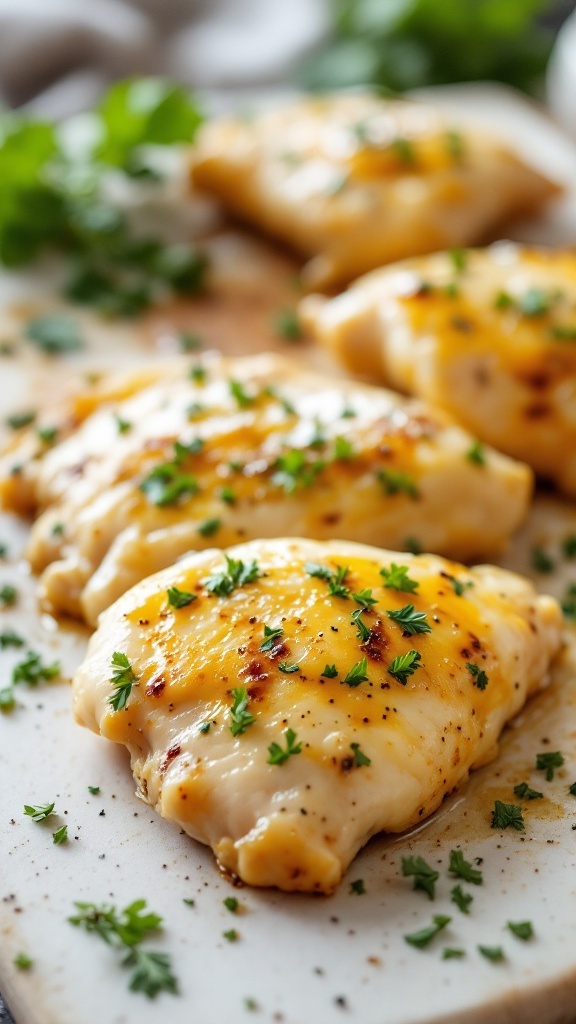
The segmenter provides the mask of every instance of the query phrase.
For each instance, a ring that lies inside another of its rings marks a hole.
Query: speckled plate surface
[[[467,1024],[558,1024],[576,1019],[576,800],[567,790],[576,777],[576,654],[570,635],[550,689],[533,701],[503,738],[499,760],[482,770],[431,819],[409,836],[376,839],[359,855],[335,897],[319,898],[234,888],[217,870],[211,852],[184,836],[136,799],[126,754],[73,725],[66,680],[33,689],[19,688],[15,711],[0,718],[0,985],[18,1024],[150,1024],[181,1019],[202,1024],[233,1024],[250,1019],[291,1024],[435,1024],[440,1021]],[[54,302],[36,283],[5,278],[0,282],[1,340],[16,339],[17,355],[0,361],[0,412],[28,405],[66,385],[66,378],[96,365],[128,363],[145,350],[148,357],[175,347],[175,324],[200,327],[207,342],[234,352],[277,344],[269,327],[272,311],[289,300],[293,264],[264,246],[233,235],[220,240],[220,300],[159,311],[141,326],[103,328],[83,315],[87,351],[54,365],[29,351],[19,334],[22,320]],[[127,989],[127,974],[109,947],[66,923],[76,900],[125,904],[141,896],[165,919],[164,932],[150,945],[171,955],[180,995],[161,994],[154,1003]],[[576,150],[543,115],[503,89],[475,87],[437,91],[436,98],[457,113],[490,122],[550,174],[576,184]],[[1,628],[14,627],[46,658],[59,658],[68,677],[83,654],[87,634],[37,614],[32,580],[21,557],[27,527],[6,516],[0,520],[0,540],[8,542],[10,558],[0,563],[0,583],[15,583],[21,592],[16,607],[1,613]],[[535,576],[539,587],[562,596],[576,577],[576,561],[560,557],[562,540],[576,532],[576,508],[551,498],[539,497],[525,529],[502,559],[506,566],[531,573],[530,550],[545,545],[559,572]],[[515,237],[567,244],[576,238],[576,187],[545,222],[519,227]],[[489,827],[494,799],[513,802],[513,786],[523,780],[545,793],[544,798],[525,804],[526,832],[497,832]],[[450,901],[449,850],[459,846],[469,860],[481,859],[483,886],[465,886],[475,898],[466,917]],[[401,856],[419,853],[441,873],[434,903],[400,876]],[[410,948],[402,937],[430,923],[433,914],[451,914],[453,923],[425,951]],[[544,750],[562,750],[566,761],[551,783],[534,770],[535,754]],[[23,804],[55,801],[58,816],[39,826],[23,815]],[[523,943],[505,928],[508,921],[532,920],[535,938]],[[478,954],[477,945],[502,946],[505,960],[494,964]],[[0,651],[0,670],[5,680],[20,652]],[[55,847],[50,833],[67,822],[70,843]],[[12,961],[19,952],[32,957],[32,969],[17,972]],[[221,901],[234,893],[241,908],[234,918]],[[445,945],[465,950],[462,959],[442,960]],[[350,882],[363,879],[366,894],[350,892]],[[233,926],[240,937],[229,943],[222,934]]]

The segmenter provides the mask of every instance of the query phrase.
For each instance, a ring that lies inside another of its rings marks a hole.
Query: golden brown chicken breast
[[[568,494],[576,497],[576,253],[533,249],[510,243],[500,243],[484,250],[438,254],[376,271],[358,280],[347,292],[327,302],[322,296],[308,296],[301,305],[301,315],[318,340],[352,371],[379,379],[443,407],[477,437],[532,465],[540,475],[553,481]]]
[[[549,664],[560,645],[561,615],[555,600],[537,595],[527,579],[484,565],[470,570],[438,557],[404,555],[352,543],[281,539],[247,543],[224,552],[213,549],[197,553],[135,586],[104,614],[74,683],[75,716],[81,724],[129,749],[140,796],[189,834],[212,847],[221,865],[253,885],[331,893],[357,851],[378,831],[401,832],[431,814],[451,790],[465,781],[470,770],[494,757],[501,729],[521,708],[529,695],[547,683]]]
[[[475,439],[432,408],[383,390],[320,377],[274,355],[233,360],[216,356],[192,363],[184,358],[101,385],[99,394],[76,399],[71,412],[42,413],[37,424],[58,423],[59,432],[51,446],[38,436],[37,427],[23,433],[0,463],[0,501],[19,512],[36,506],[41,515],[33,527],[28,552],[33,568],[43,573],[41,587],[48,607],[96,622],[98,614],[130,586],[192,549],[228,545],[246,539],[279,535],[333,537],[433,550],[468,559],[501,548],[524,516],[532,489],[530,469],[487,449],[478,463]]]
[[[383,263],[452,246],[468,245],[485,241],[498,225],[517,214],[535,209],[560,189],[522,161],[501,141],[475,128],[455,129],[434,110],[413,102],[384,100],[372,94],[351,93],[303,99],[253,118],[209,122],[200,129],[193,159],[193,184],[219,198],[228,210],[290,245],[310,261],[303,272],[306,286],[322,288],[342,284]]]

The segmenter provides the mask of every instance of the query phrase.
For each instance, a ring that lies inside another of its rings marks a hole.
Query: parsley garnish
[[[19,970],[26,970],[30,969],[33,965],[33,960],[27,955],[23,953],[18,953],[14,958],[13,963],[15,967]]]
[[[388,617],[402,626],[404,632],[410,635],[422,634],[431,632],[431,628],[427,620],[425,612],[415,612],[415,608],[413,604],[408,604],[398,610],[387,610]]]
[[[370,637],[370,629],[367,627],[362,618],[363,610],[361,607],[352,612],[351,617],[352,623],[356,626],[358,631],[357,634],[358,639],[363,643],[367,642]]]
[[[467,662],[466,667],[472,677],[473,685],[482,691],[485,689],[489,681],[488,677],[484,670],[480,668],[477,664]]]
[[[228,486],[224,486],[220,491],[219,498],[225,503],[229,505],[233,505],[236,503],[237,499],[236,493],[232,487]]]
[[[461,850],[458,849],[450,851],[450,856],[448,872],[455,877],[460,878],[472,884],[479,885],[483,883],[483,877],[481,872],[473,867],[472,864],[465,859]]]
[[[228,896],[222,901],[224,906],[232,913],[236,913],[239,907],[239,902],[237,898],[232,896]]]
[[[282,487],[287,494],[292,494],[298,487],[308,487],[313,484],[317,476],[325,466],[325,462],[321,460],[309,462],[301,449],[293,449],[279,456],[274,465],[275,470],[270,481],[276,486]]]
[[[57,830],[52,834],[53,843],[57,845],[65,844],[68,840],[68,825],[63,825]]]
[[[463,914],[469,914],[469,909],[470,905],[473,901],[473,897],[471,894],[464,892],[459,884],[452,888],[450,895],[451,900]]]
[[[354,458],[355,454],[353,445],[348,439],[342,436],[336,436],[334,443],[334,459],[338,461],[348,461]]]
[[[427,946],[433,938],[449,924],[451,923],[452,918],[444,915],[435,915],[433,918],[433,923],[429,926],[417,932],[403,936],[406,942],[418,948],[423,948]]]
[[[553,572],[555,568],[555,564],[553,559],[549,555],[541,546],[533,546],[531,553],[531,563],[534,570],[541,574],[547,574]]]
[[[177,993],[177,981],[171,970],[170,960],[167,954],[143,950],[138,947],[149,933],[160,931],[163,919],[154,913],[145,913],[146,901],[142,899],[134,901],[119,913],[113,905],[102,904],[101,908],[92,903],[76,902],[75,905],[79,913],[68,919],[70,923],[89,932],[98,934],[108,945],[120,950],[127,948],[128,954],[121,962],[122,966],[133,968],[129,986],[131,991],[141,991],[150,998],[154,998],[161,990]]]
[[[537,791],[531,788],[526,782],[522,782],[514,787],[514,793],[518,798],[530,800],[543,798],[543,793]]]
[[[100,792],[100,786],[88,786],[88,788],[89,792],[93,795],[98,795]]]
[[[114,416],[116,423],[118,433],[121,434],[128,432],[132,427],[132,423],[129,421],[124,419],[117,413],[115,413]]]
[[[321,677],[334,678],[338,676],[338,670],[335,664],[331,665],[327,664],[321,674]]]
[[[350,597],[351,591],[344,584],[348,571],[348,567],[337,566],[335,571],[326,566],[312,562],[305,563],[305,570],[310,576],[318,578],[328,582],[330,595],[341,597],[346,599]]]
[[[409,569],[407,566],[399,566],[392,562],[389,568],[381,568],[379,572],[383,580],[383,587],[409,593],[416,593],[419,586],[419,582],[411,579],[408,575]]]
[[[362,683],[370,680],[367,674],[367,658],[364,657],[350,669],[346,676],[341,680],[341,684],[346,684],[352,687],[356,687]]]
[[[373,606],[377,604],[377,599],[373,598],[371,589],[364,589],[357,593],[352,593],[352,598],[363,610],[368,611]]]
[[[217,518],[209,518],[200,523],[197,528],[197,532],[204,537],[209,537],[214,535],[220,528],[222,524],[221,520]]]
[[[507,924],[508,929],[518,938],[524,941],[526,941],[532,938],[534,934],[533,926],[531,921],[512,922],[508,921]]]
[[[175,504],[196,494],[199,488],[195,477],[192,474],[181,472],[181,463],[191,454],[197,454],[203,444],[199,439],[187,446],[175,441],[173,460],[156,466],[140,483],[139,488],[146,496],[149,502],[159,507]]]
[[[54,813],[55,802],[43,805],[24,805],[24,815],[31,817],[34,822],[40,822],[44,820]]]
[[[10,646],[18,648],[24,646],[24,641],[22,637],[13,630],[9,629],[0,633],[0,651]]]
[[[227,941],[232,942],[237,942],[240,936],[236,929],[230,929],[222,933],[223,937],[227,939]]]
[[[415,673],[416,669],[420,667],[421,657],[420,653],[413,649],[403,655],[398,655],[388,667],[387,671],[403,685],[406,685],[408,677]]]
[[[115,688],[115,692],[108,697],[107,701],[116,712],[125,709],[133,687],[139,682],[131,667],[130,663],[126,655],[121,652],[114,652],[112,656],[111,665],[113,673],[110,681]]]
[[[169,588],[167,591],[168,604],[176,609],[179,609],[187,606],[197,599],[197,595],[180,589],[174,586]]]
[[[456,958],[461,958],[465,956],[465,950],[458,948],[451,947],[447,947],[443,949],[442,955],[442,959],[445,960]]]
[[[362,895],[366,893],[364,882],[362,879],[357,879],[357,880],[350,882],[349,890],[350,894]]]
[[[231,733],[235,737],[244,733],[248,727],[256,721],[255,717],[246,709],[250,700],[246,687],[233,688],[231,692],[234,702],[230,710],[230,717],[232,721],[230,728]]]
[[[414,555],[418,555],[423,552],[423,548],[421,543],[417,538],[412,536],[407,536],[404,540],[403,546],[406,550]]]
[[[471,462],[479,466],[484,466],[486,462],[485,450],[482,444],[478,439],[472,445],[466,454],[467,459]]]
[[[229,382],[230,393],[237,403],[240,408],[246,408],[250,406],[254,403],[254,397],[253,397],[247,393],[243,385],[240,381],[231,379]]]
[[[536,769],[544,771],[545,775],[547,781],[552,781],[555,773],[555,769],[561,767],[564,763],[564,755],[559,751],[547,752],[537,754],[536,759]]]
[[[496,799],[494,809],[492,812],[492,828],[504,829],[510,827],[518,831],[523,831],[525,827],[522,810],[520,806],[506,804]]]
[[[60,671],[60,666],[59,662],[55,662],[50,665],[43,665],[40,654],[31,650],[28,650],[25,660],[17,664],[14,668],[12,674],[12,683],[15,685],[19,683],[26,683],[32,687],[43,681],[47,681],[59,675]]]
[[[207,368],[200,363],[197,363],[190,368],[189,375],[195,384],[201,386],[206,382],[207,376]]]
[[[33,423],[36,418],[36,411],[23,411],[18,413],[13,413],[6,418],[6,424],[13,430],[19,430]]]
[[[26,337],[45,353],[51,355],[57,355],[82,348],[84,344],[82,336],[76,322],[67,316],[53,314],[42,316],[29,322],[26,327]]]
[[[235,560],[225,555],[227,571],[216,573],[202,580],[203,585],[209,592],[221,597],[230,595],[237,587],[241,587],[255,581],[262,576],[255,559],[246,564],[240,560]]]
[[[6,712],[11,710],[15,707],[14,689],[11,686],[0,689],[0,712]]]
[[[354,755],[354,764],[356,767],[367,766],[371,765],[371,759],[369,758],[362,752],[358,743],[353,742],[350,745]]]
[[[503,961],[505,957],[502,947],[491,947],[483,945],[478,945],[478,950],[482,956],[494,962],[499,962]]]
[[[290,756],[301,753],[302,743],[296,743],[297,734],[289,727],[283,734],[286,740],[286,748],[284,749],[276,742],[271,743],[268,748],[269,756],[266,763],[273,765],[282,765],[288,760]]]
[[[466,268],[466,253],[461,248],[456,248],[449,251],[448,255],[455,271],[458,273],[464,272]]]
[[[202,734],[207,734],[209,731],[211,727],[212,723],[211,721],[206,721],[200,725],[199,728],[199,732]]]
[[[282,627],[270,627],[265,624],[264,627],[264,639],[259,648],[260,652],[267,652],[272,650],[275,645],[276,640],[282,636],[284,631]]]
[[[6,607],[14,605],[18,597],[18,590],[12,585],[6,584],[0,587],[0,605]]]
[[[378,480],[386,494],[393,495],[404,493],[415,500],[419,497],[419,492],[414,478],[409,474],[399,470],[394,470],[380,469],[376,475]]]
[[[287,308],[277,311],[274,320],[274,324],[276,332],[282,339],[289,341],[296,341],[300,340],[303,334],[302,328],[296,312],[292,309]]]
[[[435,884],[439,877],[439,872],[435,870],[420,856],[408,856],[402,858],[402,873],[403,877],[414,877],[413,889],[425,891],[431,901],[435,896]]]
[[[298,671],[300,667],[298,664],[294,664],[290,665],[285,661],[283,661],[278,664],[278,669],[282,672],[286,674],[292,674]]]

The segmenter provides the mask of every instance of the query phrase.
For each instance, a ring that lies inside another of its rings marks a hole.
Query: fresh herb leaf
[[[35,421],[37,415],[35,411],[30,410],[26,410],[21,412],[11,414],[6,419],[6,423],[9,428],[13,430],[19,430],[29,425]]]
[[[357,880],[350,882],[349,889],[350,894],[362,895],[366,893],[364,882],[362,879],[357,879]]]
[[[555,564],[554,561],[546,551],[541,546],[534,546],[531,551],[531,563],[534,570],[541,574],[547,574],[553,572],[555,568]]]
[[[29,650],[26,655],[25,659],[14,667],[12,674],[12,683],[15,685],[21,683],[26,683],[31,686],[35,686],[40,682],[47,681],[59,675],[60,673],[60,666],[59,662],[55,662],[50,665],[44,665],[41,659],[41,655],[36,652]]]
[[[302,743],[296,743],[297,734],[289,727],[283,734],[286,740],[286,747],[284,750],[276,741],[269,745],[268,750],[269,756],[266,763],[273,765],[282,765],[288,760],[290,756],[301,753]]]
[[[226,570],[212,575],[202,580],[202,584],[209,592],[221,597],[230,595],[237,587],[242,587],[259,579],[262,575],[254,558],[246,564],[240,560],[234,560],[225,554]]]
[[[170,958],[166,953],[147,951],[134,946],[122,961],[122,965],[132,969],[129,985],[130,991],[140,991],[153,1000],[160,991],[166,991],[176,994],[178,990],[176,978],[172,972]]]
[[[236,493],[232,487],[228,486],[224,486],[220,491],[219,498],[225,503],[229,505],[233,505],[236,503],[237,499]]]
[[[338,675],[338,670],[335,664],[331,665],[327,664],[321,674],[321,677],[332,678],[336,678]]]
[[[392,496],[397,494],[404,493],[415,501],[419,496],[419,492],[414,478],[409,474],[399,470],[380,469],[376,475],[378,480],[386,494]]]
[[[232,689],[231,693],[234,702],[230,710],[230,716],[232,723],[230,727],[231,734],[235,737],[244,733],[248,727],[256,721],[255,717],[247,710],[248,704],[250,699],[246,687],[239,687]]]
[[[217,533],[223,522],[218,518],[208,518],[198,525],[197,532],[204,537],[209,537]]]
[[[466,252],[458,247],[449,251],[448,255],[454,269],[458,274],[462,273],[466,270],[467,262]]]
[[[44,820],[54,813],[55,803],[54,802],[43,805],[24,805],[24,815],[31,817],[34,822],[40,822]]]
[[[466,589],[472,588],[474,584],[470,581],[462,582],[452,575],[445,572],[441,572],[441,576],[449,580],[452,586],[454,593],[458,596],[463,596]]]
[[[53,843],[57,845],[65,844],[68,840],[68,825],[63,825],[57,830],[52,834]]]
[[[421,543],[417,538],[412,536],[407,536],[404,540],[403,546],[406,550],[414,555],[418,555],[423,552],[423,548]]]
[[[461,958],[465,956],[465,951],[461,948],[447,947],[443,949],[442,955],[442,959],[445,960],[456,958]]]
[[[469,909],[470,905],[473,901],[473,897],[471,894],[464,892],[459,884],[452,888],[450,895],[451,900],[463,914],[469,914],[470,910]]]
[[[486,457],[484,447],[480,441],[476,440],[467,452],[466,456],[469,461],[479,466],[484,466],[486,463]]]
[[[307,562],[305,566],[305,570],[310,576],[320,578],[328,583],[330,595],[349,599],[351,591],[344,583],[348,573],[348,568],[336,565],[336,571],[313,562]]]
[[[46,445],[50,445],[54,443],[58,434],[58,427],[48,427],[38,427],[36,430],[36,434],[41,442]]]
[[[239,908],[239,902],[237,898],[232,896],[228,896],[222,901],[224,906],[232,913],[236,913]]]
[[[367,627],[362,618],[363,610],[361,607],[351,613],[351,621],[357,628],[357,636],[361,643],[366,643],[370,638],[371,633],[369,628]]]
[[[309,461],[303,451],[299,449],[292,449],[279,456],[274,465],[275,471],[271,478],[272,484],[283,488],[286,494],[291,494],[298,488],[312,486],[317,476],[325,468],[325,462],[321,460]]]
[[[405,941],[411,945],[420,948],[425,948],[438,933],[451,923],[452,918],[444,915],[435,915],[433,918],[433,923],[429,926],[417,932],[404,936]]]
[[[420,653],[413,649],[403,655],[398,655],[388,667],[387,671],[403,685],[406,685],[408,677],[415,673],[416,669],[420,667],[421,657]]]
[[[503,829],[510,827],[518,831],[523,831],[525,827],[522,810],[520,806],[506,804],[496,799],[494,809],[492,812],[492,828]]]
[[[168,604],[175,609],[179,609],[187,606],[197,599],[197,595],[180,589],[174,586],[167,589]]]
[[[68,316],[52,314],[42,316],[28,322],[25,332],[26,338],[34,343],[40,350],[49,355],[57,355],[81,349],[84,345],[83,337],[76,322]]]
[[[238,931],[235,929],[230,929],[222,933],[224,938],[230,942],[234,942],[238,941],[240,937]]]
[[[13,687],[11,686],[0,689],[0,712],[7,712],[12,710],[15,705],[15,700]]]
[[[550,328],[550,335],[553,339],[563,341],[572,341],[576,340],[576,326],[556,324]]]
[[[461,850],[457,849],[450,850],[449,866],[448,870],[451,875],[473,884],[480,885],[483,883],[483,877],[481,872],[472,866],[472,864],[465,859]]]
[[[489,679],[484,670],[474,663],[467,662],[466,667],[472,677],[473,685],[482,691],[486,689]]]
[[[132,426],[131,422],[122,418],[118,413],[115,413],[114,416],[116,422],[117,430],[119,434],[124,434],[131,430]]]
[[[0,650],[6,649],[8,647],[14,647],[19,648],[24,645],[24,641],[22,637],[13,630],[9,629],[0,633]]]
[[[350,440],[342,436],[336,436],[334,443],[334,459],[338,461],[349,461],[355,457],[354,447]]]
[[[534,933],[532,922],[528,921],[514,922],[508,921],[507,926],[511,933],[523,941],[527,941],[533,937]]]
[[[352,593],[352,598],[364,611],[369,611],[371,607],[377,604],[377,599],[372,596],[372,589],[364,589],[357,593]]]
[[[547,781],[552,781],[555,773],[555,769],[561,767],[564,763],[564,755],[559,751],[553,752],[545,752],[537,754],[536,759],[536,769],[544,771],[545,775]]]
[[[211,721],[207,721],[203,723],[202,723],[199,728],[199,732],[202,734],[207,734],[209,731],[211,727],[212,723]]]
[[[425,891],[431,901],[435,898],[435,884],[439,877],[439,872],[434,869],[420,856],[408,856],[402,858],[402,873],[403,877],[414,877],[413,889]]]
[[[0,606],[6,607],[14,605],[16,603],[18,596],[18,592],[17,588],[10,584],[5,584],[0,587]]]
[[[254,403],[254,398],[246,392],[244,386],[240,381],[231,379],[229,382],[230,393],[235,400],[240,408],[246,408],[250,406]]]
[[[289,341],[297,341],[301,339],[303,335],[303,331],[295,309],[285,308],[278,311],[274,318],[274,325],[277,335],[283,339]]]
[[[188,454],[197,454],[198,448],[197,444],[192,450],[176,441],[174,448],[174,459],[157,465],[141,482],[139,488],[145,495],[150,503],[160,507],[176,504],[195,495],[199,488],[195,477],[191,474],[182,472],[181,465]]]
[[[100,792],[100,786],[88,786],[88,788],[89,792],[93,795],[98,795]]]
[[[500,962],[504,960],[505,956],[502,947],[491,947],[483,945],[478,945],[478,951],[487,959],[493,962]]]
[[[362,751],[358,743],[353,742],[350,745],[354,755],[354,764],[356,767],[367,766],[371,765],[371,759],[366,756]]]
[[[346,676],[341,681],[342,685],[346,684],[352,687],[356,687],[363,682],[369,681],[369,678],[367,674],[367,658],[364,657],[350,669]]]
[[[424,612],[416,612],[414,604],[408,604],[398,610],[387,610],[388,617],[402,626],[403,632],[412,635],[430,633],[431,629]]]
[[[382,567],[379,572],[383,580],[383,587],[409,593],[416,593],[419,586],[419,582],[411,579],[408,575],[409,570],[408,566],[399,566],[392,562],[389,568]]]
[[[139,681],[133,671],[126,654],[119,652],[114,652],[111,659],[112,675],[110,681],[116,690],[107,699],[107,703],[109,703],[116,712],[125,709],[133,687],[134,685],[138,685]]]
[[[30,969],[33,965],[33,960],[27,955],[23,953],[18,953],[14,958],[13,963],[15,967],[19,970],[26,970]]]
[[[194,383],[200,386],[206,382],[207,376],[207,368],[200,363],[197,363],[190,368],[189,375]]]
[[[526,782],[522,782],[514,787],[514,793],[518,798],[530,800],[542,798],[544,794],[531,788]]]
[[[282,672],[286,674],[291,674],[295,673],[299,670],[300,666],[298,664],[294,664],[290,665],[287,661],[283,661],[278,664],[278,669]]]
[[[260,652],[267,652],[272,650],[276,642],[283,634],[283,627],[270,627],[264,623],[264,639],[259,648]]]

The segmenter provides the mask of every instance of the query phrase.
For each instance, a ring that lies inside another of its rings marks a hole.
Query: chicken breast
[[[44,601],[51,610],[84,617],[93,624],[101,611],[141,578],[166,566],[191,549],[228,545],[246,539],[279,535],[333,537],[433,550],[465,558],[499,549],[524,516],[532,487],[529,468],[487,450],[479,465],[473,439],[441,413],[387,391],[322,378],[274,355],[229,360],[215,355],[193,364],[184,358],[101,386],[99,398],[91,392],[85,403],[75,401],[76,419],[60,417],[61,442],[48,447],[34,431],[25,433],[0,466],[0,496],[6,506],[22,511],[35,503],[41,513],[32,530],[28,552],[34,571],[43,572],[41,586]]]
[[[309,296],[302,302],[301,315],[318,340],[353,372],[379,379],[443,407],[475,435],[510,455],[524,460],[568,494],[576,497],[576,254],[572,252],[531,249],[507,242],[483,250],[437,254],[376,271],[358,280],[348,291],[329,301],[320,296]]]
[[[352,93],[302,99],[252,118],[209,122],[200,129],[193,157],[193,184],[219,198],[231,212],[283,241],[310,260],[304,271],[304,284],[321,289],[344,283],[383,263],[452,246],[468,245],[485,241],[498,225],[518,214],[534,209],[561,190],[519,159],[503,142],[474,128],[453,128],[434,110],[413,102],[384,100],[372,94]]]
[[[129,749],[140,796],[193,837],[213,848],[220,865],[252,885],[331,893],[357,851],[378,831],[400,832],[424,820],[469,773],[495,756],[500,731],[532,693],[547,683],[550,660],[560,647],[561,613],[553,598],[537,596],[528,580],[489,565],[468,569],[433,555],[405,555],[353,543],[284,539],[253,542],[230,549],[199,552],[134,587],[104,614],[73,684],[75,716],[80,723]]]

